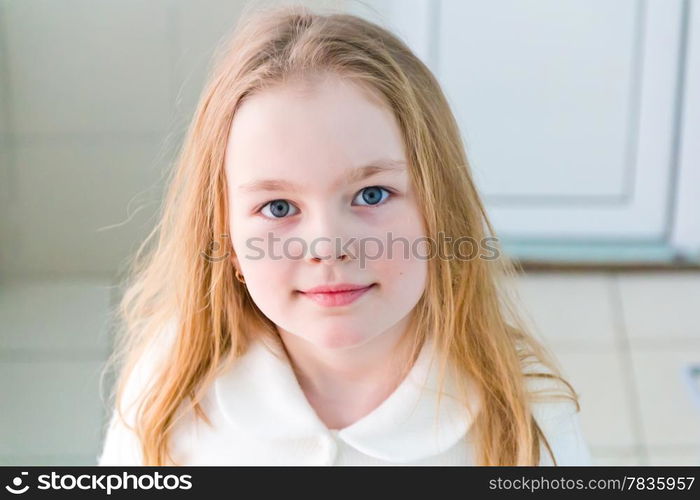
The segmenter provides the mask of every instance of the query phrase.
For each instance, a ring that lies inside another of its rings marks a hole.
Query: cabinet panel
[[[668,228],[670,179],[673,165],[673,144],[683,4],[680,0],[649,1],[559,0],[518,1],[444,0],[438,3],[439,19],[435,30],[433,59],[429,62],[443,85],[461,127],[474,174],[498,232],[509,239],[631,239],[652,240],[662,238]]]
[[[599,2],[554,0],[532,2],[502,1],[444,2],[440,40],[440,75],[462,124],[473,170],[484,193],[490,200],[557,197],[581,197],[617,199],[629,189],[630,146],[634,145],[634,123],[638,106],[639,42],[641,18],[639,4],[634,1]]]

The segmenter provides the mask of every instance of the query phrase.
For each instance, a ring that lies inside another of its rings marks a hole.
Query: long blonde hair
[[[295,80],[307,81],[324,72],[333,72],[371,89],[397,117],[408,158],[409,169],[430,239],[437,241],[439,232],[455,239],[467,236],[480,243],[496,236],[473,181],[458,126],[435,77],[401,40],[387,30],[360,17],[336,12],[323,14],[299,5],[260,8],[241,17],[228,43],[219,47],[206,85],[176,161],[156,226],[139,248],[130,265],[126,289],[117,312],[120,320],[117,343],[109,363],[121,366],[115,390],[111,395],[120,416],[126,383],[144,350],[175,317],[177,334],[172,344],[160,346],[164,360],[143,389],[132,427],[141,442],[144,466],[173,463],[167,441],[184,408],[211,424],[199,401],[219,373],[245,352],[254,334],[276,336],[276,326],[259,310],[235,275],[231,260],[203,258],[203,252],[229,232],[224,157],[231,120],[241,100],[261,90]],[[426,290],[411,315],[414,353],[429,331],[434,338],[442,367],[455,365],[459,380],[473,379],[484,400],[473,424],[477,465],[537,465],[540,461],[540,445],[544,443],[556,464],[550,445],[530,411],[537,394],[527,390],[526,380],[532,377],[551,379],[563,390],[547,397],[572,400],[580,410],[577,394],[561,375],[554,357],[538,341],[518,310],[513,284],[518,270],[503,252],[496,258],[430,258]],[[475,388],[460,384],[460,396],[467,405]],[[444,245],[441,255],[454,257],[453,246]]]

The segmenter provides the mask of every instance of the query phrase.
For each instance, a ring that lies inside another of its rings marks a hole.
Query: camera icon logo
[[[25,485],[24,487],[20,488],[22,484],[22,477],[18,476],[12,479],[12,483],[14,487],[7,485],[5,486],[6,490],[13,494],[23,494],[29,489],[29,485]],[[27,476],[29,472],[21,472],[21,476]]]

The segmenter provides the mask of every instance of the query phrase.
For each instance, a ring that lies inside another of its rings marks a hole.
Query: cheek
[[[265,233],[246,231],[244,226],[240,226],[240,230],[232,236],[234,251],[247,282],[251,281],[251,285],[261,286],[266,284],[267,288],[271,288],[288,279],[290,271],[290,260],[283,257],[282,249],[278,248],[276,243],[272,249],[269,243],[269,235]]]
[[[389,301],[398,304],[402,304],[408,301],[418,300],[422,294],[425,287],[428,268],[428,263],[426,257],[421,257],[425,253],[421,251],[416,254],[415,247],[408,249],[408,255],[404,254],[403,245],[398,245],[394,250],[393,256],[376,262],[374,268],[377,274],[376,278],[381,284]]]
[[[245,220],[232,218],[231,229],[232,247],[246,281],[246,286],[254,300],[263,308],[266,304],[270,305],[280,298],[279,290],[288,290],[290,282],[292,283],[289,263],[287,259],[273,258],[276,253],[270,254],[268,242],[268,232],[260,230],[260,226]]]
[[[367,267],[376,273],[375,279],[380,282],[386,292],[387,300],[397,305],[417,302],[425,288],[428,271],[429,246],[420,222],[420,214],[412,212],[410,216],[405,217],[401,223],[395,223],[391,230],[391,235],[386,235],[382,238],[384,242],[384,252],[380,259],[373,261],[368,261]]]
[[[286,260],[275,260],[267,258],[262,258],[258,260],[239,258],[245,279],[245,286],[252,299],[260,310],[277,324],[281,324],[290,313],[289,308],[290,301],[293,297],[293,287],[294,282],[292,270]]]

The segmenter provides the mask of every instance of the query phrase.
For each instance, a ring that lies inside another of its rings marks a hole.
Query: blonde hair
[[[136,252],[130,267],[127,286],[117,313],[121,318],[118,342],[109,363],[122,365],[113,398],[121,419],[125,385],[140,357],[174,317],[177,334],[170,345],[161,344],[163,361],[142,391],[132,428],[141,442],[144,466],[173,463],[168,444],[170,433],[185,409],[212,425],[199,402],[217,375],[245,352],[254,334],[275,337],[277,328],[256,306],[242,283],[235,279],[232,261],[202,258],[202,251],[229,231],[224,156],[232,118],[243,99],[266,88],[294,81],[309,82],[322,73],[332,72],[372,90],[396,116],[404,142],[410,174],[429,236],[435,242],[440,231],[454,240],[467,235],[479,243],[496,236],[473,182],[457,123],[435,77],[398,37],[381,27],[362,18],[337,12],[323,15],[299,5],[258,9],[241,17],[229,42],[220,48],[176,162],[157,225]],[[539,393],[527,391],[527,378],[551,379],[567,391],[550,393],[547,399],[562,398],[575,402],[576,411],[580,410],[577,394],[556,368],[556,360],[537,340],[518,311],[515,290],[507,284],[516,277],[515,265],[501,252],[498,258],[455,259],[452,246],[444,245],[441,255],[454,258],[431,258],[425,292],[412,312],[413,357],[429,331],[434,337],[442,369],[449,364],[457,368],[460,396],[467,406],[477,388],[483,399],[473,426],[477,465],[539,465],[542,442],[557,463],[550,446],[530,410]],[[467,378],[477,385],[467,387]]]

